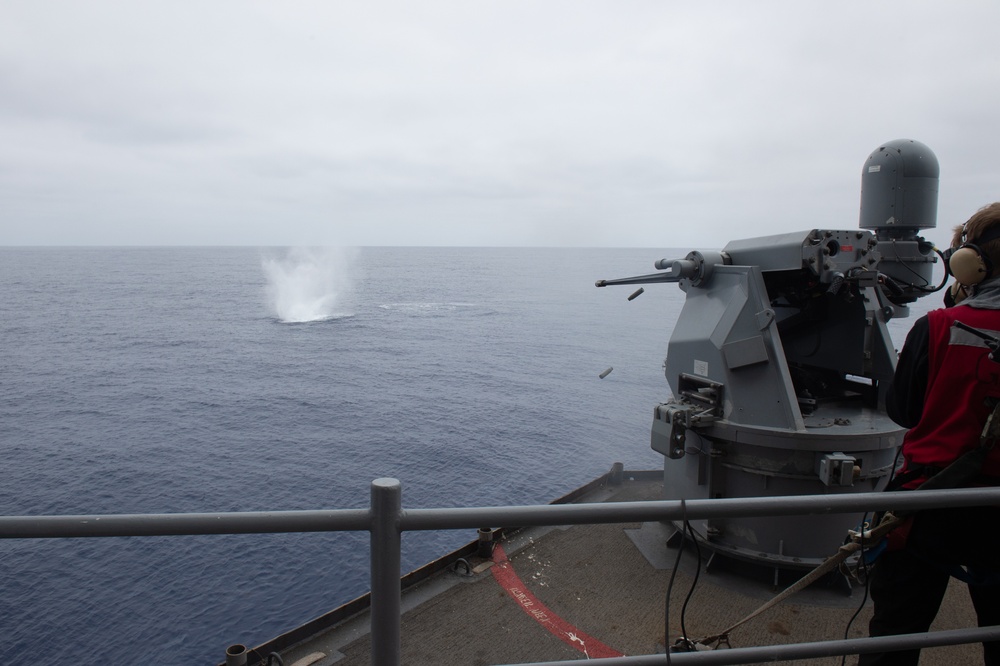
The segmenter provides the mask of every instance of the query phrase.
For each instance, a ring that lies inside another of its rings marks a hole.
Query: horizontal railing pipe
[[[370,511],[365,509],[303,511],[152,514],[82,515],[50,516],[0,516],[0,538],[62,538],[140,536],[160,536],[347,531],[369,531],[371,522]]]
[[[1000,626],[988,627],[937,631],[925,633],[776,645],[676,653],[670,655],[670,665],[675,666],[733,666],[741,664],[764,663],[847,655],[938,647],[971,643],[1000,641]],[[587,661],[588,666],[662,666],[668,662],[664,654],[638,656],[591,659]],[[523,663],[507,666],[579,666],[580,660]]]
[[[405,530],[435,530],[469,528],[480,526],[531,526],[633,522],[734,517],[828,514],[885,510],[918,510],[941,506],[962,507],[1000,504],[1000,488],[966,488],[931,491],[888,493],[881,492],[826,495],[729,498],[524,506],[403,510],[401,526]]]
[[[628,522],[758,516],[775,516],[861,512],[891,509],[912,511],[942,506],[957,507],[1000,505],[1000,488],[967,488],[893,493],[859,493],[830,495],[708,499],[497,507],[426,509],[403,509],[399,528],[405,531],[458,529],[477,529],[483,526],[531,526]],[[308,511],[40,516],[0,516],[0,538],[40,538],[145,536],[352,531],[370,531],[371,513],[366,509]]]

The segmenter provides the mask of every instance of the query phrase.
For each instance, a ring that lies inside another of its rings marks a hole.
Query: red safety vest
[[[904,472],[922,466],[944,468],[962,454],[979,446],[981,433],[992,408],[987,402],[988,397],[1000,397],[1000,363],[988,359],[989,349],[981,338],[954,326],[955,320],[1000,338],[1000,311],[960,306],[929,312],[929,336],[928,381],[923,410],[919,423],[905,435],[903,444]],[[983,475],[1000,477],[1000,443],[989,454],[983,469]],[[910,488],[918,486],[922,479],[916,479],[903,485]]]

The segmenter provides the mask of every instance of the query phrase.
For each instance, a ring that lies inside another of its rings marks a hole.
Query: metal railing
[[[536,505],[499,507],[402,509],[400,481],[383,477],[372,482],[370,509],[263,512],[35,516],[0,516],[0,538],[67,538],[352,531],[370,532],[371,597],[370,610],[372,664],[397,666],[401,660],[400,634],[401,590],[399,585],[402,531],[477,529],[483,526],[515,525],[520,527],[819,514],[1000,505],[1000,488],[975,488],[898,493],[865,493],[830,495]],[[740,664],[1000,640],[1000,626],[909,635],[819,642],[675,654],[669,660],[675,664]],[[595,664],[663,664],[666,658],[660,655],[591,660]],[[576,662],[546,662],[551,665]]]

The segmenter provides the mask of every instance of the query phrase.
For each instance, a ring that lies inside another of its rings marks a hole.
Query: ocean
[[[652,407],[669,396],[661,361],[684,294],[674,285],[647,285],[645,294],[629,303],[630,287],[594,288],[594,280],[654,272],[653,260],[686,254],[687,250],[452,248],[270,249],[232,248],[0,248],[0,448],[4,460],[0,512],[12,515],[196,512],[366,508],[371,480],[388,475],[402,481],[404,507],[545,503],[606,471],[618,460],[629,469],[659,469],[663,458],[648,447]],[[211,664],[222,662],[228,644],[256,645],[368,590],[367,533],[309,534],[0,541],[0,653],[8,663]],[[404,572],[475,538],[474,532],[405,533]]]

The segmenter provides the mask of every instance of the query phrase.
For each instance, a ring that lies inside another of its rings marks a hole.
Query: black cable
[[[888,481],[887,482],[887,488],[891,485],[895,477],[896,469],[897,471],[899,457],[902,450],[902,446],[899,446],[895,454],[893,462]]]
[[[934,293],[944,288],[947,282],[949,275],[947,263],[943,254],[936,246],[932,246],[932,250],[941,258],[945,268],[945,273],[941,284],[936,287],[931,287],[927,279],[911,268],[906,261],[901,258],[896,247],[896,242],[894,238],[891,243],[895,256],[898,261],[904,268],[923,281],[924,285],[909,284],[908,286],[926,293]]]
[[[862,517],[860,535],[860,545],[858,563],[858,570],[863,568],[864,574],[864,594],[861,603],[855,612],[849,620],[845,629],[844,640],[848,640],[850,627],[861,612],[869,597],[871,576],[870,573],[871,566],[865,560],[865,551],[866,547],[865,538],[865,521],[867,517],[867,511]],[[891,484],[895,476],[902,447],[898,447],[895,455],[887,484]],[[843,655],[841,664],[844,666],[846,662],[846,655]],[[873,514],[873,528],[878,526],[874,522],[877,514]]]
[[[664,638],[668,666],[671,662],[670,657],[671,651],[669,621],[669,606],[673,587],[680,564],[685,540],[685,533],[690,536],[691,541],[694,545],[697,557],[697,566],[692,583],[681,609],[681,625],[682,639],[690,648],[690,640],[686,627],[686,610],[699,579],[702,560],[698,543],[686,514],[686,505],[685,500],[681,499],[682,518],[683,526],[679,531],[681,535],[681,541],[678,547],[678,551],[673,570],[669,580],[667,591],[664,618]]]
[[[673,569],[668,584],[666,596],[664,619],[664,642],[666,650],[666,662],[669,666],[671,662],[670,654],[671,652],[669,622],[669,614],[670,600],[674,583],[679,566],[684,545],[684,538],[683,531],[681,531],[681,541],[678,546],[678,550]],[[681,503],[682,509],[686,512],[684,501],[682,498]]]
[[[858,567],[859,571],[863,566],[865,582],[864,587],[865,589],[863,597],[857,609],[849,620],[845,628],[844,636],[844,640],[848,640],[850,628],[862,611],[869,597],[869,566],[865,559],[865,528],[867,516],[867,511],[862,517],[860,535],[860,547],[858,561]],[[846,654],[842,656],[841,666],[846,666]]]
[[[944,267],[944,275],[942,281],[938,287],[927,292],[932,293],[940,290],[944,288],[950,275],[950,269],[947,261],[943,253],[935,246],[932,248],[942,260]]]
[[[685,514],[684,519],[685,528],[690,537],[693,544],[694,544],[697,556],[697,567],[688,593],[682,606],[681,613],[681,622],[682,630],[686,638],[688,637],[685,623],[687,606],[693,594],[699,579],[702,559],[701,558],[700,547],[697,542],[692,528]]]

